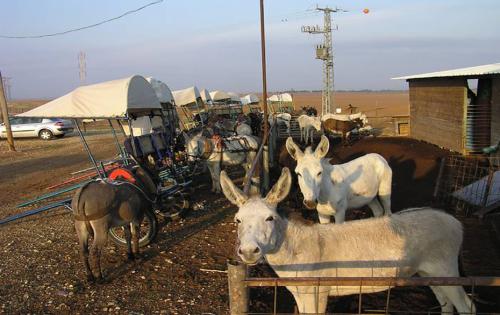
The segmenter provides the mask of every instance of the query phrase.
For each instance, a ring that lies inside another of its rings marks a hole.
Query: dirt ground
[[[358,111],[366,113],[366,115],[370,117],[377,116],[386,116],[409,115],[409,95],[407,91],[383,92],[335,92],[334,97],[335,108],[340,107],[344,113],[345,112],[349,104],[358,108]],[[300,92],[298,93],[293,93],[294,104],[296,109],[306,106],[313,106],[321,112],[321,92]]]
[[[201,209],[190,211],[181,221],[171,222],[161,221],[161,228],[156,242],[144,249],[142,259],[133,263],[126,262],[125,251],[108,242],[103,263],[109,283],[89,286],[84,280],[84,272],[78,255],[77,242],[70,213],[63,209],[35,216],[0,227],[0,313],[89,313],[106,312],[136,314],[228,314],[227,278],[225,272],[227,259],[234,257],[236,233],[232,218],[236,210],[223,196],[210,193],[210,180],[204,176],[195,185],[191,200]],[[18,153],[8,152],[4,141],[0,141],[0,217],[25,211],[14,206],[21,201],[48,192],[45,188],[69,177],[70,172],[90,166],[77,136],[46,142],[35,140],[17,140]],[[438,148],[417,141],[391,138],[378,138],[361,141],[350,147],[333,146],[330,153],[336,161],[347,160],[366,152],[379,152],[387,158],[394,170],[394,209],[398,210],[408,206],[429,205],[435,179],[437,160],[445,153]],[[500,258],[497,244],[493,243],[490,228],[475,218],[461,218],[465,225],[464,258],[465,274],[500,276]],[[426,311],[439,305],[428,288],[398,288],[391,292],[391,309]],[[99,159],[112,159],[116,154],[111,135],[100,132],[88,136],[89,144]],[[272,310],[273,289],[251,289],[251,312],[268,312]],[[330,298],[328,311],[333,312],[357,312],[358,297]],[[480,297],[493,305],[477,304],[482,311],[500,311],[500,292],[495,289],[479,289]],[[363,308],[366,312],[384,308],[386,293],[363,295]],[[278,289],[278,312],[293,312],[293,299],[285,289]],[[250,268],[251,275],[273,276],[272,271],[265,264]],[[371,216],[368,210],[362,209],[348,213],[348,220]],[[300,201],[290,197],[283,207],[301,208]],[[301,209],[307,217],[314,219],[314,214]]]

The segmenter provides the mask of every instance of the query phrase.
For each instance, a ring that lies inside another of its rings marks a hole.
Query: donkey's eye
[[[240,224],[241,222],[241,220],[239,219],[237,219],[235,220],[236,224]]]
[[[274,217],[272,216],[268,216],[270,217],[266,218],[266,221],[273,221],[274,219]]]
[[[317,175],[318,176],[320,176],[322,174],[321,170]]]

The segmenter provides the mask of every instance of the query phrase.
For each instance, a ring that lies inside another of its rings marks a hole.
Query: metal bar
[[[45,189],[49,190],[63,186],[64,186],[70,183],[81,180],[96,176],[97,175],[95,172],[91,172],[91,173],[84,174],[76,177],[73,177],[60,183],[48,187]],[[115,165],[108,165],[106,166],[105,167],[105,171],[115,167]]]
[[[133,133],[132,123],[131,119],[128,119],[127,122],[129,129],[129,136],[130,138],[133,151],[134,157],[136,157],[138,156],[137,151],[138,153],[137,149],[134,136]]]
[[[96,162],[96,161],[93,156],[80,128],[76,119],[73,119],[75,125],[79,135],[82,143],[94,167],[97,173],[102,180],[103,178],[103,177]]]
[[[115,130],[110,119],[108,119],[108,122],[112,131],[113,136],[117,147],[117,149],[124,164],[127,165],[128,161],[127,160],[126,154],[125,154],[123,149],[119,141]]]
[[[307,277],[302,278],[248,278],[244,281],[247,287],[273,287],[275,283],[279,286],[358,286],[362,284],[372,286],[394,286],[398,287],[405,286],[428,286],[432,285],[443,286],[469,286],[473,284],[477,286],[500,286],[500,277],[422,277],[416,278],[394,277]]]
[[[71,203],[71,198],[67,199],[65,199],[55,203],[47,205],[43,207],[31,210],[18,214],[10,216],[6,218],[0,220],[0,225],[20,219],[46,211],[59,207],[69,205],[67,204]]]
[[[43,200],[57,196],[62,194],[79,188],[89,182],[90,181],[86,181],[66,188],[65,189],[50,193],[40,196],[35,199],[27,201],[23,203],[16,205],[16,208],[19,208],[27,206],[38,202]]]

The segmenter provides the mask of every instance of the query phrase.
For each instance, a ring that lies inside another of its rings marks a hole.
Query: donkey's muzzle
[[[262,257],[262,253],[261,249],[257,246],[246,246],[244,247],[240,246],[238,250],[238,254],[244,263],[249,264],[256,264]]]
[[[317,202],[310,200],[304,200],[304,202],[303,202],[306,207],[311,210],[316,208]]]

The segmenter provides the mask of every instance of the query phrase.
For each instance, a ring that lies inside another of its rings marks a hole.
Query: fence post
[[[263,156],[263,173],[264,171],[263,178],[263,183],[264,195],[268,192],[270,183],[269,174],[269,147],[268,145],[264,145]]]
[[[244,283],[247,273],[247,267],[245,264],[235,261],[229,260],[227,265],[228,267],[228,278],[230,315],[240,315],[248,313],[248,289]]]
[[[7,100],[4,91],[3,82],[1,72],[0,73],[0,108],[1,116],[3,117],[3,121],[5,128],[8,146],[9,147],[9,151],[16,151],[9,118]]]

